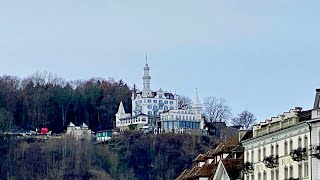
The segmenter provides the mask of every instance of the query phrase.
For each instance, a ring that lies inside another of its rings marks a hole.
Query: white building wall
[[[272,171],[274,172],[274,179],[276,180],[276,169],[279,173],[279,180],[285,179],[285,167],[289,168],[288,169],[288,174],[287,178],[290,178],[290,166],[292,166],[293,172],[292,170],[293,178],[298,178],[299,168],[299,163],[302,167],[302,176],[305,180],[310,179],[310,159],[300,162],[293,161],[290,155],[290,140],[292,140],[293,149],[298,149],[298,140],[300,136],[301,142],[302,147],[305,147],[305,137],[307,138],[306,141],[308,147],[309,145],[309,138],[310,138],[308,125],[305,123],[299,125],[285,129],[269,134],[263,136],[248,140],[243,142],[243,146],[245,147],[245,151],[244,162],[253,162],[254,168],[254,173],[249,174],[249,180],[253,179],[258,180],[259,173],[262,180],[266,175],[267,179],[271,179]],[[272,169],[266,168],[263,162],[264,156],[264,147],[265,149],[265,155],[270,157],[271,153],[271,147],[273,144],[273,154],[276,154],[276,146],[278,143],[279,167]],[[285,155],[285,142],[287,142],[287,155]],[[306,162],[308,165],[307,173],[304,172]],[[259,158],[259,148],[260,150],[260,161]],[[246,175],[244,179],[248,179]],[[253,156],[251,155],[254,151]]]
[[[320,145],[320,119],[315,121],[311,123],[310,123],[312,127],[311,136],[311,145],[312,143],[311,149],[314,146]],[[312,175],[313,179],[320,179],[320,159],[314,158],[312,158]],[[318,115],[317,110],[314,110],[313,114],[313,118],[318,118]]]

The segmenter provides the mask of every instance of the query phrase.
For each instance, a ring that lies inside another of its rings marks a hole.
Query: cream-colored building
[[[316,180],[320,180],[320,89],[317,89],[313,109],[304,111],[300,108],[295,108],[283,114],[261,123],[255,124],[253,128],[253,138],[241,142],[245,148],[244,159],[244,180],[264,180],[268,179],[273,180],[293,179]]]
[[[320,89],[317,89],[315,98],[314,105],[312,112],[312,117],[310,121],[308,122],[311,128],[311,143],[310,152],[309,150],[311,157],[311,168],[312,174],[313,179],[320,179]]]
[[[311,119],[311,111],[304,111],[300,108],[295,108],[283,114],[261,123],[253,125],[253,138],[242,142],[245,149],[244,158],[245,174],[244,176],[245,180],[264,180],[268,179],[273,180],[280,180],[293,178],[294,179],[300,178],[301,179],[311,179],[311,170],[310,165],[311,157],[307,155],[310,143],[310,130],[307,121]]]

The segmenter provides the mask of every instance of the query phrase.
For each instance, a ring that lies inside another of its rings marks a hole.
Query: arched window
[[[288,155],[288,145],[286,140],[284,143],[284,151],[285,155]]]
[[[254,150],[252,150],[251,155],[251,162],[254,163]]]
[[[300,147],[301,149],[302,145],[302,140],[300,136],[299,135],[298,142],[298,147]]]
[[[304,147],[308,149],[309,148],[308,145],[309,144],[308,141],[308,137],[309,136],[305,135],[304,140]]]

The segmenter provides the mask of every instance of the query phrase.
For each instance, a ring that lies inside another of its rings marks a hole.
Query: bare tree
[[[192,104],[193,104],[192,100],[188,97],[183,95],[179,95],[178,98],[178,109],[188,110],[192,109]]]
[[[251,128],[254,123],[256,122],[256,118],[252,113],[247,110],[244,111],[237,115],[239,116],[233,118],[232,120],[232,124],[235,125],[240,125],[247,129]]]
[[[225,122],[230,118],[232,114],[231,112],[231,108],[226,104],[226,100],[222,98],[210,97],[208,97],[204,99],[204,114],[209,118],[211,122]]]

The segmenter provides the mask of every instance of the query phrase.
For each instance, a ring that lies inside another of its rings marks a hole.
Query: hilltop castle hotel
[[[192,110],[186,110],[178,109],[178,102],[179,98],[178,95],[166,92],[164,92],[161,88],[157,91],[152,91],[150,88],[151,81],[150,70],[148,63],[146,63],[144,68],[143,83],[143,91],[136,91],[135,88],[132,92],[132,114],[125,112],[122,102],[120,102],[119,108],[116,117],[116,128],[121,131],[130,130],[135,130],[147,128],[150,129],[155,129],[161,131],[171,131],[187,129],[203,129],[204,123],[201,116],[202,110],[202,106],[200,102],[199,98],[197,94],[193,105]]]

